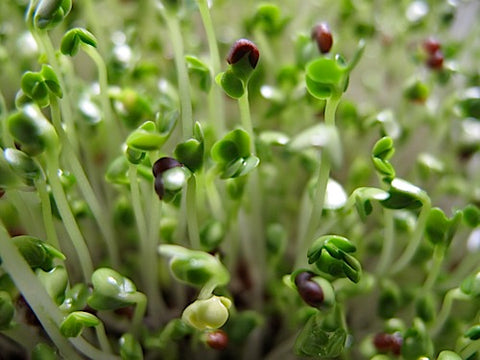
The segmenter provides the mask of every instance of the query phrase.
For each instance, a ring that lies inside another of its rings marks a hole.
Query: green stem
[[[81,232],[69,206],[68,201],[58,177],[58,161],[53,156],[48,157],[46,162],[47,166],[47,177],[49,181],[55,201],[66,230],[70,238],[78,256],[83,275],[85,281],[89,282],[93,271],[93,265],[88,248]]]
[[[245,86],[245,92],[238,100],[242,127],[250,134],[252,140],[250,146],[250,150],[253,155],[256,155],[256,151],[254,137],[255,137],[250,113],[249,97],[248,90],[248,83]]]
[[[454,300],[470,300],[470,297],[465,294],[458,288],[453,288],[447,292],[444,298],[441,309],[436,320],[435,325],[430,332],[431,336],[434,337],[438,335],[442,329],[451,311],[452,305]]]
[[[432,263],[429,267],[428,274],[424,284],[423,288],[425,292],[431,290],[434,284],[437,279],[440,272],[442,263],[444,259],[446,250],[445,246],[441,244],[437,244],[434,249],[434,251]]]
[[[0,122],[2,126],[2,139],[4,148],[9,148],[7,147],[13,148],[14,146],[14,142],[8,130],[7,121],[6,122],[7,109],[5,100],[3,95],[0,91]]]
[[[397,273],[402,270],[407,266],[414,256],[420,244],[423,237],[424,232],[427,219],[431,208],[431,204],[430,200],[428,196],[424,196],[423,205],[418,218],[415,230],[411,237],[409,242],[406,248],[398,260],[394,263],[390,269],[390,274],[392,275]]]
[[[44,329],[64,358],[81,360],[81,358],[71,346],[66,338],[62,336],[59,330],[59,325],[62,320],[61,314],[37,278],[24,259],[13,244],[5,229],[0,226],[0,256],[2,259],[2,266],[10,275],[17,288],[24,297],[42,325]]]
[[[114,230],[108,218],[109,214],[106,207],[100,204],[79,160],[75,154],[74,150],[65,133],[61,124],[61,116],[57,101],[55,97],[51,96],[50,102],[52,121],[56,130],[62,141],[65,156],[77,181],[77,183],[88,205],[92,212],[106,243],[108,255],[114,267],[118,268],[120,263],[118,246],[115,239]]]
[[[140,338],[141,332],[141,327],[145,314],[147,307],[147,296],[140,292],[136,292],[133,296],[134,296],[136,305],[132,321],[132,331],[134,335],[138,338]],[[151,315],[156,315],[155,313]]]
[[[192,107],[190,93],[190,85],[187,68],[185,63],[183,41],[179,21],[176,15],[169,14],[165,8],[161,9],[161,13],[165,20],[171,39],[171,43],[173,48],[175,65],[176,65],[178,86],[179,86],[179,94],[181,107],[182,127],[182,134],[184,139],[188,139],[192,137],[194,124],[192,114]]]
[[[382,247],[382,250],[376,272],[378,276],[383,276],[388,268],[391,264],[394,252],[395,238],[394,219],[392,210],[384,209],[385,232],[384,239]]]
[[[142,278],[142,282],[149,300],[150,298],[152,303],[150,306],[151,311],[153,311],[152,316],[158,316],[157,311],[163,307],[158,287],[157,244],[155,235],[147,233],[147,226],[145,216],[142,208],[140,191],[138,183],[137,170],[136,165],[130,164],[128,175],[129,175],[130,187],[133,208],[139,236],[140,252],[140,257],[143,261],[139,265]]]
[[[321,162],[315,189],[311,212],[305,233],[300,235],[300,241],[298,245],[297,252],[296,266],[300,266],[304,262],[305,254],[314,235],[323,211],[324,204],[327,186],[330,175],[330,170],[331,166],[329,157],[326,151],[322,149],[321,156]],[[335,126],[335,113],[341,97],[341,94],[334,94],[328,99],[327,99],[325,111],[325,123],[329,126]]]
[[[221,69],[219,52],[215,33],[209,9],[207,0],[197,0],[197,3],[204,27],[207,36],[207,40],[209,48],[211,64],[214,78],[219,73]],[[215,86],[209,91],[209,96],[210,118],[219,136],[225,131],[225,104],[223,100],[222,91],[220,87]]]
[[[101,321],[95,328],[96,333],[99,344],[103,352],[111,354],[112,353],[112,349],[109,341],[105,331],[105,327]]]
[[[196,180],[195,175],[192,175],[188,181],[187,188],[186,196],[187,218],[187,224],[190,242],[192,249],[200,249],[200,239],[199,234],[197,214],[196,203]]]
[[[67,92],[67,88],[63,76],[60,65],[56,56],[54,48],[50,39],[46,31],[35,31],[35,29],[31,29],[32,34],[39,44],[45,51],[49,62],[52,66],[56,74],[57,74],[60,86],[63,92]],[[68,138],[74,149],[78,150],[78,140],[76,136],[74,121],[74,117],[72,111],[73,106],[68,102],[71,97],[67,97],[60,102],[61,110],[66,126],[66,133]]]
[[[222,208],[222,201],[218,191],[215,185],[216,172],[213,166],[205,175],[205,190],[207,194],[207,198],[210,205],[211,210],[215,217],[219,220],[225,220],[225,216],[224,212]]]
[[[47,190],[46,182],[42,179],[35,182],[36,187],[40,199],[42,210],[42,215],[47,238],[47,242],[55,248],[60,249],[60,247],[57,236],[53,219],[50,199]]]
[[[115,123],[113,113],[112,111],[108,93],[108,78],[106,65],[98,51],[94,47],[87,45],[83,45],[82,48],[86,53],[94,62],[97,68],[99,80],[100,92],[100,97],[105,123],[105,128],[107,132],[106,139],[108,143],[107,147],[112,158],[117,152],[117,148],[121,141],[121,135],[119,130],[120,128]]]

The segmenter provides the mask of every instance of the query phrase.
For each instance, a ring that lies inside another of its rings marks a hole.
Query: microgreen
[[[388,1],[383,6],[369,1],[282,1],[253,3],[203,0],[129,1],[14,0],[0,2],[0,311],[0,349],[4,358],[95,360],[212,358],[233,359],[306,359],[437,360],[478,359],[480,352],[480,267],[480,185],[480,77],[475,58],[479,51],[478,6],[470,1]]]

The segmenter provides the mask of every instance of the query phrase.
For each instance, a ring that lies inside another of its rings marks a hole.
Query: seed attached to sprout
[[[228,345],[229,340],[226,332],[222,330],[219,329],[208,333],[207,336],[206,344],[211,348],[217,350],[221,350],[225,349]]]
[[[311,35],[312,39],[316,41],[319,50],[322,54],[326,54],[330,51],[333,44],[333,38],[330,29],[326,23],[320,23],[313,27]]]
[[[296,286],[299,293],[303,300],[309,305],[316,308],[321,306],[324,301],[324,293],[320,285],[315,282],[316,281],[311,280],[314,274],[309,272],[301,272],[296,276],[295,281]]]
[[[251,41],[247,39],[239,39],[234,43],[229,52],[226,59],[228,63],[232,65],[238,62],[245,56],[248,54],[248,59],[252,69],[255,69],[259,59],[259,51],[256,45]]]

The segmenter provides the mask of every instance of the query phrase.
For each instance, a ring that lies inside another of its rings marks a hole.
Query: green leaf
[[[88,287],[84,283],[79,283],[67,290],[65,294],[65,299],[60,307],[63,312],[68,313],[75,311],[83,310],[87,305],[87,300],[90,294]]]
[[[65,256],[60,252],[40,239],[29,235],[22,235],[11,238],[14,244],[32,269],[42,268],[42,270],[49,271],[53,268],[53,261],[56,257],[65,261]]]
[[[134,149],[142,151],[148,151],[159,150],[168,138],[165,134],[161,134],[157,132],[155,123],[151,121],[147,121],[129,135],[126,140],[126,144]]]
[[[478,227],[480,224],[480,208],[475,205],[471,204],[468,204],[463,210],[463,219],[464,221],[469,227],[474,228]]]
[[[462,212],[458,211],[455,214],[450,220],[440,208],[432,208],[429,213],[428,216],[425,229],[425,233],[428,240],[433,244],[443,244],[447,246],[449,245],[452,239],[461,220],[462,216]]]
[[[40,268],[36,270],[37,277],[44,287],[47,292],[57,305],[61,304],[65,298],[65,293],[68,283],[68,275],[66,269],[62,266],[57,266],[47,272],[40,269]]]
[[[62,54],[72,56],[76,55],[82,43],[97,48],[97,41],[94,35],[85,29],[81,28],[74,28],[65,33],[62,39],[60,49]]]
[[[114,184],[127,185],[130,183],[127,173],[128,173],[129,166],[127,158],[124,156],[119,156],[111,162],[111,163],[108,167],[105,175],[105,179],[109,182]]]
[[[440,353],[437,358],[437,360],[463,360],[461,359],[463,358],[454,352],[449,350],[445,350],[441,352]]]
[[[120,355],[122,360],[143,360],[143,353],[142,348],[139,342],[135,338],[132,334],[126,333],[119,339],[120,351]]]
[[[35,180],[45,177],[39,164],[33,159],[23,152],[16,149],[8,148],[4,150],[4,157],[6,161],[17,175],[31,183]]]
[[[5,291],[0,291],[0,330],[4,330],[9,328],[13,319],[15,312],[15,307],[13,304],[12,299],[9,293]]]
[[[392,138],[388,136],[386,136],[377,141],[374,146],[372,152],[372,156],[376,158],[378,158],[382,160],[389,160],[393,155],[395,151],[394,147],[394,143]]]
[[[477,298],[475,297],[480,297],[480,272],[475,273],[469,276],[463,281],[462,282],[460,287],[461,291],[465,294]]]
[[[393,209],[401,209],[406,208],[413,209],[421,207],[427,196],[423,190],[406,181],[399,178],[396,178],[392,180],[390,188],[388,192],[390,196],[385,200],[381,201],[382,206],[386,208]]]
[[[174,151],[174,154],[178,161],[186,166],[193,172],[195,172],[201,168],[203,164],[204,150],[204,144],[196,139],[190,139],[186,141],[178,144],[177,145]]]
[[[324,326],[321,312],[316,315],[311,316],[299,335],[295,343],[294,348],[297,355],[318,358],[333,358],[341,355],[344,351],[346,345],[347,335],[346,331],[341,327],[332,330],[325,326]]]
[[[61,98],[63,97],[63,93],[59,83],[59,81],[52,67],[48,65],[44,64],[41,69],[40,73],[43,78],[43,80],[46,85],[51,93],[53,93],[56,97]]]
[[[212,81],[209,67],[203,62],[195,56],[184,56],[190,73],[196,75],[198,78],[199,86],[201,90],[208,93],[211,87]]]
[[[160,254],[171,258],[170,263],[170,269],[177,280],[195,286],[203,286],[207,283],[213,283],[219,286],[227,284],[230,278],[229,272],[217,258],[205,252],[196,250],[192,250],[176,245],[160,245],[159,250]]]
[[[7,120],[7,126],[10,133],[19,144],[22,145],[22,151],[32,156],[38,155],[44,151],[49,151],[55,153],[59,152],[59,143],[57,135],[53,126],[36,107],[29,105],[19,111],[11,115]]]
[[[123,276],[117,272],[109,268],[98,268],[92,275],[93,291],[87,302],[89,306],[97,310],[113,310],[135,304],[135,299],[133,299],[131,295],[136,293],[136,288],[133,282],[129,279]]]
[[[72,5],[72,0],[40,0],[36,8],[34,15],[34,25],[39,29],[50,29],[54,27],[60,23],[66,15],[70,12]]]
[[[99,319],[94,315],[90,313],[81,311],[76,311],[69,314],[62,322],[60,326],[60,331],[62,335],[68,338],[74,337],[78,337],[82,333],[84,328],[89,327],[96,327],[101,323]]]
[[[245,86],[242,80],[235,75],[230,69],[225,72],[221,73],[217,75],[215,79],[217,83],[221,86],[227,95],[234,99],[238,99],[244,95],[245,91]]]
[[[464,336],[472,340],[476,340],[480,339],[480,325],[477,324],[468,329]]]
[[[345,74],[345,69],[338,64],[335,60],[328,58],[323,57],[309,63],[306,68],[306,74],[308,78],[317,83],[335,85],[339,84]]]

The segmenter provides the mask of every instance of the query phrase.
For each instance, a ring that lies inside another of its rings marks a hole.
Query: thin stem
[[[243,128],[251,135],[252,139],[250,146],[250,150],[253,155],[255,155],[256,151],[254,138],[254,134],[252,122],[250,112],[249,98],[248,89],[248,83],[245,87],[245,93],[238,99],[241,121]]]
[[[431,336],[434,337],[438,335],[442,329],[451,311],[452,306],[454,299],[461,300],[468,300],[471,298],[464,293],[463,294],[459,288],[455,288],[448,291],[445,296],[442,305],[441,309],[436,320],[435,325],[430,332]]]
[[[99,344],[103,352],[111,354],[112,353],[112,349],[109,341],[105,331],[105,327],[101,321],[95,328],[96,333]]]
[[[197,0],[197,3],[207,37],[210,55],[210,60],[214,78],[220,71],[221,69],[219,52],[215,33],[209,9],[207,0]],[[225,104],[223,100],[222,91],[220,87],[215,86],[209,91],[209,96],[210,118],[217,132],[217,135],[221,135],[225,130]]]
[[[151,315],[155,316],[157,310],[162,308],[162,301],[160,297],[158,289],[157,256],[157,243],[154,236],[147,233],[147,228],[146,219],[142,208],[140,191],[138,181],[136,165],[130,164],[128,175],[129,175],[130,187],[133,208],[139,236],[140,252],[140,257],[142,260],[142,264],[140,264],[140,269],[143,285],[148,298],[152,300],[151,311],[155,311]]]
[[[432,263],[429,267],[428,275],[423,286],[424,292],[431,290],[434,284],[437,279],[440,272],[442,263],[444,259],[445,255],[446,247],[442,244],[437,244],[434,249],[434,251]]]
[[[57,101],[55,97],[51,95],[50,104],[52,121],[56,130],[62,141],[65,156],[77,181],[77,183],[88,205],[92,212],[106,243],[108,255],[114,267],[118,268],[120,263],[118,246],[116,242],[112,225],[108,218],[108,212],[105,206],[101,205],[76,155],[70,142],[65,133],[61,124],[61,116]]]
[[[176,67],[180,98],[182,123],[182,134],[184,139],[188,139],[192,137],[194,124],[192,114],[192,108],[190,92],[190,84],[186,65],[184,57],[184,51],[182,35],[178,18],[174,15],[168,13],[166,9],[162,8],[161,13],[165,20],[171,39],[174,55],[174,59]]]
[[[423,205],[418,218],[415,230],[411,237],[409,242],[406,248],[398,260],[393,265],[390,271],[390,275],[395,274],[402,270],[407,266],[414,256],[420,244],[423,237],[424,232],[427,219],[429,213],[431,208],[431,203],[429,197],[425,196],[423,201]]]
[[[52,213],[51,204],[49,196],[47,190],[46,182],[42,179],[35,182],[36,187],[40,199],[42,210],[42,215],[46,234],[47,242],[55,248],[60,249],[60,247],[54,224]]]
[[[197,214],[196,203],[196,180],[195,175],[192,175],[188,181],[187,188],[186,196],[187,218],[187,224],[190,242],[190,246],[194,249],[200,249],[200,239],[199,234]]]
[[[321,162],[315,189],[311,212],[306,230],[304,234],[301,234],[297,250],[297,255],[296,266],[300,266],[304,262],[305,254],[314,235],[323,211],[324,204],[327,186],[330,175],[330,170],[331,166],[329,157],[326,151],[322,149],[321,156]],[[335,126],[335,113],[340,100],[340,94],[334,94],[328,99],[327,99],[325,111],[325,123],[330,126]]]
[[[395,238],[394,219],[392,210],[384,209],[384,216],[385,225],[384,234],[385,232],[379,263],[378,262],[376,273],[380,276],[384,275],[389,265],[391,265],[393,254],[394,252]]]
[[[13,244],[5,229],[0,226],[0,256],[2,259],[2,267],[9,273],[17,288],[24,297],[42,325],[44,329],[64,358],[81,360],[81,358],[61,334],[58,326],[62,320],[61,314],[24,259]]]
[[[89,251],[85,241],[77,223],[70,208],[62,186],[58,177],[58,161],[53,157],[49,157],[46,162],[47,166],[47,175],[55,201],[66,230],[70,238],[78,256],[83,275],[85,281],[90,281],[91,275],[93,272],[93,266]]]
[[[142,322],[145,315],[146,310],[147,306],[147,296],[140,292],[136,292],[134,295],[136,305],[132,321],[132,331],[134,335],[138,338],[140,337],[141,329]]]
[[[2,137],[3,145],[6,149],[8,147],[13,148],[14,146],[14,142],[8,130],[7,121],[6,122],[7,109],[5,100],[3,95],[0,91],[0,122],[2,125]]]
[[[118,127],[115,123],[108,94],[108,78],[106,65],[99,53],[94,47],[87,45],[83,45],[82,48],[93,61],[96,65],[98,72],[100,91],[100,99],[104,116],[107,134],[106,139],[108,143],[107,147],[112,158],[117,152],[117,147],[120,143],[121,135]]]

